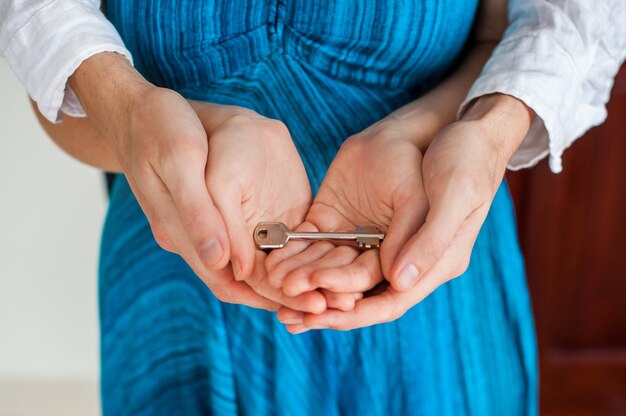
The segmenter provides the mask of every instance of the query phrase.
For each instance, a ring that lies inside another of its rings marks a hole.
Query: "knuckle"
[[[235,303],[235,301],[234,297],[230,291],[228,289],[221,285],[217,286],[214,286],[210,288],[214,296],[220,301],[226,303]]]
[[[374,130],[373,139],[377,144],[383,145],[389,142],[389,141],[397,139],[398,133],[392,128],[384,128],[381,126]]]
[[[389,322],[395,321],[399,319],[403,316],[406,311],[402,308],[396,307],[397,308],[393,308],[390,314],[388,323]]]
[[[386,323],[391,322],[395,320],[398,313],[396,312],[396,308],[388,308],[383,311],[382,316],[382,322]]]
[[[453,269],[452,273],[454,278],[461,276],[462,274],[466,272],[469,267],[470,261],[470,256],[466,256],[460,260]]]
[[[365,265],[360,264],[354,266],[351,271],[350,275],[349,280],[351,287],[356,288],[362,286],[363,281],[370,276],[369,271]]]
[[[393,306],[389,307],[386,314],[384,322],[391,322],[396,320],[402,317],[406,311],[406,308],[402,306],[402,305],[398,303],[394,303]]]
[[[216,203],[223,201],[239,201],[242,197],[242,190],[237,184],[232,176],[218,172],[212,172],[211,174],[207,174],[206,179],[206,184],[208,192]]]
[[[352,329],[356,327],[354,326],[344,322],[339,322],[329,326],[331,327],[329,328],[340,331],[347,331]]]
[[[363,134],[359,133],[348,137],[341,145],[342,150],[355,151],[363,147],[365,142],[365,138]]]
[[[207,158],[207,145],[202,143],[207,141],[202,141],[197,138],[190,135],[184,135],[176,138],[170,145],[166,146],[158,152],[156,159],[156,165],[160,167],[165,173],[173,172],[183,168],[188,169],[195,164],[201,165],[203,168]]]
[[[139,186],[152,182],[154,175],[154,171],[152,165],[148,156],[142,156],[133,160],[133,163],[129,167],[128,171],[127,171],[134,180]]]
[[[336,247],[334,243],[330,241],[324,240],[320,241],[318,241],[314,243],[312,247],[314,246],[315,250],[319,250],[320,252],[329,251]]]
[[[263,285],[265,276],[260,273],[256,273],[252,272],[245,280],[246,284],[247,284],[256,291],[259,292],[265,292],[265,287],[268,285]],[[268,282],[269,284],[269,279]]]
[[[182,217],[183,226],[187,231],[191,238],[197,243],[204,239],[209,237],[213,230],[210,229],[210,219],[207,213],[206,207],[194,204],[186,206],[184,215]]]
[[[237,108],[237,110],[231,114],[229,116],[226,123],[226,126],[235,126],[239,128],[252,127],[257,123],[261,116],[249,109],[243,108]]]
[[[290,137],[289,131],[286,125],[282,121],[275,119],[267,118],[262,121],[263,130],[265,134],[274,138],[283,138]]]
[[[339,246],[335,249],[335,254],[339,257],[348,257],[355,256],[358,252],[355,248],[350,246],[345,245],[343,246]]]
[[[153,235],[155,240],[160,247],[165,251],[174,252],[175,250],[174,246],[171,241],[167,233],[163,227],[159,225],[152,226]]]
[[[434,235],[428,237],[424,242],[422,248],[422,252],[424,256],[426,256],[428,262],[431,263],[435,262],[442,254],[447,247],[446,242]]]
[[[463,198],[468,201],[475,201],[479,199],[481,195],[481,191],[480,186],[476,179],[476,175],[469,172],[466,174],[464,173],[457,176],[455,183],[458,190]]]

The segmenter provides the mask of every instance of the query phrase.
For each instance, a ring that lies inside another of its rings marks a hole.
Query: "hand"
[[[204,128],[190,104],[176,92],[153,86],[142,78],[123,57],[114,53],[102,53],[93,56],[81,64],[68,81],[80,100],[97,135],[114,156],[122,169],[138,201],[147,217],[156,240],[165,249],[180,254],[220,300],[269,309],[278,307],[275,303],[259,295],[244,282],[235,281],[230,273],[223,271],[230,258],[230,246],[226,227],[208,192],[205,177],[208,155],[208,139]]]
[[[482,98],[467,112],[462,121],[453,124],[444,130],[435,138],[425,154],[423,165],[424,186],[430,207],[425,223],[403,248],[397,257],[388,276],[392,286],[381,294],[358,301],[352,312],[328,311],[320,315],[307,314],[303,318],[304,328],[326,327],[345,330],[366,326],[397,319],[442,284],[461,274],[467,269],[473,245],[490,208],[491,203],[505,172],[506,165],[528,131],[533,115],[524,104],[511,97],[496,95]],[[291,320],[296,313],[287,309],[279,311],[280,319]]]
[[[360,225],[375,225],[387,234],[380,250],[373,249],[360,252],[355,248],[346,245],[336,246],[329,242],[310,243],[299,241],[292,242],[283,249],[273,251],[266,261],[271,285],[282,288],[287,295],[294,296],[319,288],[335,293],[362,293],[371,289],[383,280],[383,272],[390,270],[396,255],[423,222],[427,206],[421,178],[421,153],[418,143],[428,140],[429,129],[416,123],[406,123],[403,119],[392,116],[350,138],[344,143],[330,167],[301,229],[305,230],[338,231],[349,231]],[[295,334],[302,331],[303,314],[284,308],[278,314],[282,322],[290,323],[286,328]],[[365,300],[358,300],[362,296],[355,296],[357,306]],[[353,312],[336,312],[349,314]]]
[[[252,231],[260,221],[280,221],[292,228],[302,222],[310,206],[311,190],[304,167],[286,126],[280,121],[264,117],[250,110],[239,107],[197,102],[191,102],[208,136],[208,161],[205,180],[212,200],[224,221],[230,241],[231,272],[237,280],[244,281],[263,297],[299,310],[319,313],[326,309],[325,297],[316,291],[292,297],[286,296],[282,291],[270,286],[266,277],[264,263],[265,253],[255,248]]]

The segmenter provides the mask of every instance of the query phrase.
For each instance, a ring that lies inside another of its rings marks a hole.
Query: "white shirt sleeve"
[[[100,0],[1,0],[0,5],[0,52],[33,99],[44,116],[52,122],[59,122],[62,117],[61,112],[77,117],[86,116],[76,96],[66,83],[68,79],[84,60],[98,53],[108,51],[123,54],[132,64],[132,58],[114,27],[99,10]]]
[[[511,160],[508,167],[514,170],[532,166],[549,154],[550,169],[557,174],[562,170],[561,157],[565,149],[592,127],[602,123],[606,117],[606,104],[609,100],[614,78],[626,56],[626,0],[509,0],[509,27],[459,109],[460,116],[473,99],[492,93],[501,93],[513,96],[521,100],[535,112],[537,116],[521,146]]]

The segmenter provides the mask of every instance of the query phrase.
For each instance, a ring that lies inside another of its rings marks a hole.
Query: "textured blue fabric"
[[[286,332],[271,313],[219,302],[179,257],[161,250],[153,239],[147,221],[123,177],[118,177],[113,189],[101,247],[100,294],[102,369],[102,399],[104,414],[225,415],[523,415],[537,413],[537,377],[534,329],[510,196],[504,184],[499,191],[474,248],[468,272],[444,286],[395,322],[348,332],[316,331],[294,336]],[[106,11],[134,56],[139,70],[153,83],[175,89],[190,98],[247,107],[269,117],[278,118],[288,126],[316,191],[341,142],[432,87],[455,66],[472,25],[478,0],[303,0],[281,1],[245,0],[109,0]]]

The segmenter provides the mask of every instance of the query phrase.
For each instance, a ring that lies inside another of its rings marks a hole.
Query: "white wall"
[[[26,93],[4,61],[0,59],[0,415],[61,414],[92,414],[97,411],[98,345],[97,300],[97,257],[100,232],[106,208],[106,195],[101,173],[72,159],[55,146],[44,134],[30,108]]]

